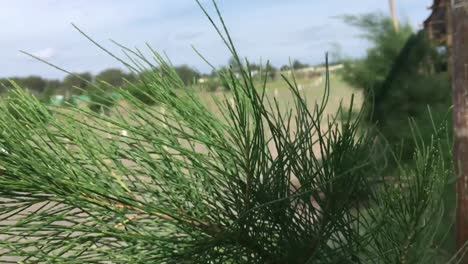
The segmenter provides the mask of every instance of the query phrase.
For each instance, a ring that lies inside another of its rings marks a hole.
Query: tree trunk
[[[458,205],[457,210],[456,228],[457,236],[457,246],[461,249],[468,240],[468,0],[455,0],[452,9],[453,44],[452,57],[453,64],[452,71],[453,97],[454,103],[454,127],[455,131],[454,158],[455,169],[458,179],[456,188]],[[468,256],[465,256],[461,263],[468,264]]]

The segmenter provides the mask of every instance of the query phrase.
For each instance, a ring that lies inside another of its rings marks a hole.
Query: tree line
[[[95,75],[90,72],[73,73],[66,76],[62,79],[47,79],[40,76],[34,75],[23,77],[18,77],[0,78],[0,93],[4,92],[8,89],[12,87],[14,83],[38,96],[46,98],[55,95],[63,95],[68,98],[74,95],[80,95],[90,87],[92,83],[99,82],[104,82],[117,87],[125,85],[126,82],[134,82],[138,77],[133,73],[127,72],[118,68],[110,68],[102,71]],[[209,81],[201,88],[206,88],[210,90],[214,90],[225,85],[217,78],[218,72],[214,71],[208,74],[204,74],[190,66],[183,64],[173,68],[185,85],[190,86],[197,84],[200,78],[205,78]],[[294,60],[290,65],[282,65],[279,69],[274,66],[269,64],[263,65],[252,63],[249,66],[252,72],[256,73],[261,71],[268,72],[269,77],[274,78],[278,71],[297,70],[311,66],[298,60]],[[239,66],[232,57],[228,62],[227,66],[220,69],[232,68],[233,72],[238,72]]]
[[[117,68],[108,68],[95,75],[89,72],[73,73],[66,76],[61,80],[57,79],[46,79],[42,77],[34,75],[25,77],[18,77],[4,78],[0,79],[0,91],[3,92],[9,88],[13,87],[14,83],[23,88],[28,90],[36,95],[49,96],[56,94],[61,94],[66,96],[70,96],[80,94],[88,89],[92,83],[99,82],[104,82],[117,87],[122,86],[127,82],[133,82],[137,77],[136,75]],[[185,84],[190,85],[194,83],[195,79],[199,77],[201,73],[187,65],[182,65],[174,68]]]

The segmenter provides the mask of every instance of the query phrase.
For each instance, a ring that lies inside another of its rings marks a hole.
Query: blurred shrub
[[[388,141],[390,145],[394,146],[400,151],[403,160],[411,160],[415,146],[412,139],[416,133],[425,140],[430,140],[434,123],[439,124],[450,120],[449,109],[452,103],[450,79],[447,72],[439,71],[444,55],[439,53],[430,42],[423,31],[410,37],[393,64],[391,69],[383,83],[374,89],[373,97],[367,96],[368,100],[374,99],[374,109],[371,120],[376,123],[380,131]],[[408,122],[408,118],[412,119],[421,130],[415,132],[411,130]]]
[[[364,32],[363,37],[371,42],[372,46],[367,52],[366,58],[359,60],[347,60],[342,74],[345,81],[363,91],[366,105],[369,106],[368,119],[371,124],[375,124],[380,133],[384,136],[391,147],[397,150],[402,159],[410,161],[415,148],[413,139],[413,132],[409,124],[410,118],[421,128],[418,136],[427,139],[431,136],[433,121],[437,124],[447,118],[447,112],[451,104],[451,92],[449,78],[444,71],[446,62],[444,52],[432,45],[423,31],[413,35],[411,27],[407,24],[401,25],[398,32],[394,30],[391,20],[378,14],[368,14],[360,17],[352,16],[346,16],[345,21],[359,28]]]
[[[210,92],[214,92],[214,91],[218,90],[218,89],[221,85],[219,81],[213,78],[208,78],[206,82],[201,85],[202,89],[204,89]]]
[[[362,37],[371,43],[371,48],[367,49],[367,54],[364,59],[348,60],[344,63],[344,80],[358,88],[367,90],[372,89],[382,84],[390,70],[396,58],[412,33],[411,25],[407,24],[402,24],[398,32],[395,31],[391,19],[380,14],[377,13],[373,14],[368,14],[360,16],[345,16],[343,21],[359,29],[363,32]]]

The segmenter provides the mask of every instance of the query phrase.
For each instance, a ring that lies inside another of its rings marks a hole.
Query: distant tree
[[[75,88],[84,89],[88,87],[89,83],[93,81],[93,77],[91,73],[87,72],[84,73],[80,73],[72,74],[66,76],[63,81],[63,85],[65,90],[65,95],[66,99],[70,98],[72,94],[80,94],[82,90],[78,90]]]
[[[62,82],[59,80],[47,80],[46,83],[46,89],[57,90],[59,90],[62,86]]]
[[[280,71],[288,71],[292,68],[288,65],[284,65],[280,67]]]
[[[184,83],[186,85],[190,85],[188,86],[195,84],[198,78],[201,76],[199,72],[196,70],[187,65],[183,65],[175,67],[175,70],[177,74],[181,79]]]
[[[275,78],[276,74],[278,70],[277,68],[270,64],[267,64],[265,67],[266,72],[267,70],[268,76],[268,77],[273,78],[271,79]]]
[[[103,81],[110,84],[110,85],[117,86],[121,86],[128,75],[121,70],[116,68],[111,68],[103,71],[96,75],[96,80],[99,81]]]
[[[40,93],[43,92],[46,87],[47,83],[46,80],[45,80],[38,76],[29,76],[27,77],[18,79],[18,84],[23,88],[28,89],[36,93]]]
[[[343,18],[345,22],[359,29],[363,32],[362,37],[370,42],[372,46],[367,52],[365,59],[359,60],[348,60],[345,64],[345,68],[343,72],[344,80],[356,87],[367,90],[376,88],[382,84],[393,65],[394,61],[409,38],[413,31],[409,24],[402,24],[399,31],[395,31],[393,24],[391,19],[379,13],[372,13],[359,16],[346,16]]]
[[[126,81],[131,82],[135,82],[137,79],[137,75],[133,73],[129,72],[131,73],[124,73],[124,84],[125,82]]]
[[[201,88],[206,90],[210,92],[214,92],[215,91],[221,86],[220,82],[218,78],[208,78],[207,81],[201,84]]]
[[[301,69],[305,68],[310,66],[307,64],[302,63],[298,60],[294,60],[292,64],[292,68],[295,70]]]
[[[261,68],[261,66],[255,63],[251,63],[250,65],[249,63],[249,67],[251,71],[259,71]]]
[[[149,79],[154,78],[154,75],[159,75],[161,74],[161,70],[158,68],[151,68],[153,69],[149,69],[139,72],[137,77],[131,74],[128,75],[128,79],[129,78],[133,81],[137,80],[135,79],[141,80],[145,80]]]
[[[369,124],[376,126],[385,140],[393,149],[397,149],[402,161],[412,162],[412,156],[416,147],[413,141],[414,132],[409,124],[408,118],[410,118],[417,124],[421,131],[418,135],[426,140],[430,140],[432,133],[431,127],[433,123],[441,123],[446,119],[451,103],[451,90],[449,78],[446,72],[437,72],[444,60],[444,55],[438,53],[423,31],[413,35],[411,26],[407,23],[400,25],[399,31],[395,31],[391,18],[379,14],[369,14],[361,16],[346,16],[345,21],[362,30],[364,38],[370,41],[371,45],[363,59],[346,61],[342,74],[346,82],[359,89],[363,90],[365,105],[372,106],[368,113]],[[431,116],[428,112],[428,106],[431,110]]]
[[[266,74],[267,74],[269,78],[275,78],[277,71],[278,73],[278,68],[268,63],[269,64],[262,65],[252,64],[254,65],[250,67],[251,69],[251,71],[257,71],[261,72],[261,77],[262,77]]]
[[[75,87],[84,88],[88,86],[89,82],[93,82],[93,77],[91,73],[87,72],[83,73],[81,73],[71,74],[66,76],[63,81],[64,86]]]

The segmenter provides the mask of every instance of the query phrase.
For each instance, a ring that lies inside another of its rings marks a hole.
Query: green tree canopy
[[[451,97],[450,82],[446,73],[441,72],[445,54],[441,54],[428,39],[424,31],[413,35],[411,26],[407,23],[402,24],[399,31],[395,31],[391,18],[379,14],[368,14],[361,16],[345,16],[345,21],[362,30],[362,37],[369,41],[371,45],[363,59],[352,60],[345,62],[345,68],[342,73],[345,81],[357,88],[363,90],[366,104],[369,108],[368,116],[371,124],[375,124],[379,131],[390,145],[400,150],[400,154],[404,160],[411,162],[415,146],[412,140],[414,132],[409,124],[408,118],[412,118],[422,129],[420,134],[428,140],[432,136],[431,127],[433,122],[437,123],[447,119],[447,114],[450,107]],[[432,116],[427,112],[430,107]]]
[[[363,89],[372,89],[382,84],[390,70],[396,58],[405,44],[409,37],[413,32],[412,27],[407,23],[400,24],[400,31],[395,31],[391,18],[378,13],[372,13],[359,16],[355,16],[351,15],[343,17],[344,21],[350,25],[360,29],[362,33],[360,36],[370,42],[371,46],[368,50],[365,59],[348,60],[345,64],[345,68],[343,72],[344,79],[358,88]]]
[[[57,90],[61,88],[62,86],[62,82],[59,80],[47,80],[46,89]]]
[[[27,77],[18,79],[19,85],[30,90],[38,93],[43,92],[46,87],[47,83],[44,79],[38,76],[29,76]]]
[[[64,78],[63,82],[64,86],[71,87],[83,88],[88,87],[89,83],[93,81],[93,77],[91,73],[87,72],[83,72],[85,73],[77,73],[68,75]]]
[[[294,60],[292,64],[292,68],[296,70],[305,68],[309,67],[309,65],[301,62],[298,60]]]
[[[128,77],[128,74],[127,74],[120,69],[115,68],[111,68],[103,71],[96,75],[95,78],[98,81],[103,81],[111,85],[116,86],[121,86],[126,78]]]
[[[199,72],[196,70],[187,65],[181,65],[176,67],[175,66],[175,71],[177,74],[181,79],[185,85],[191,85],[195,84],[200,76],[201,76]]]

